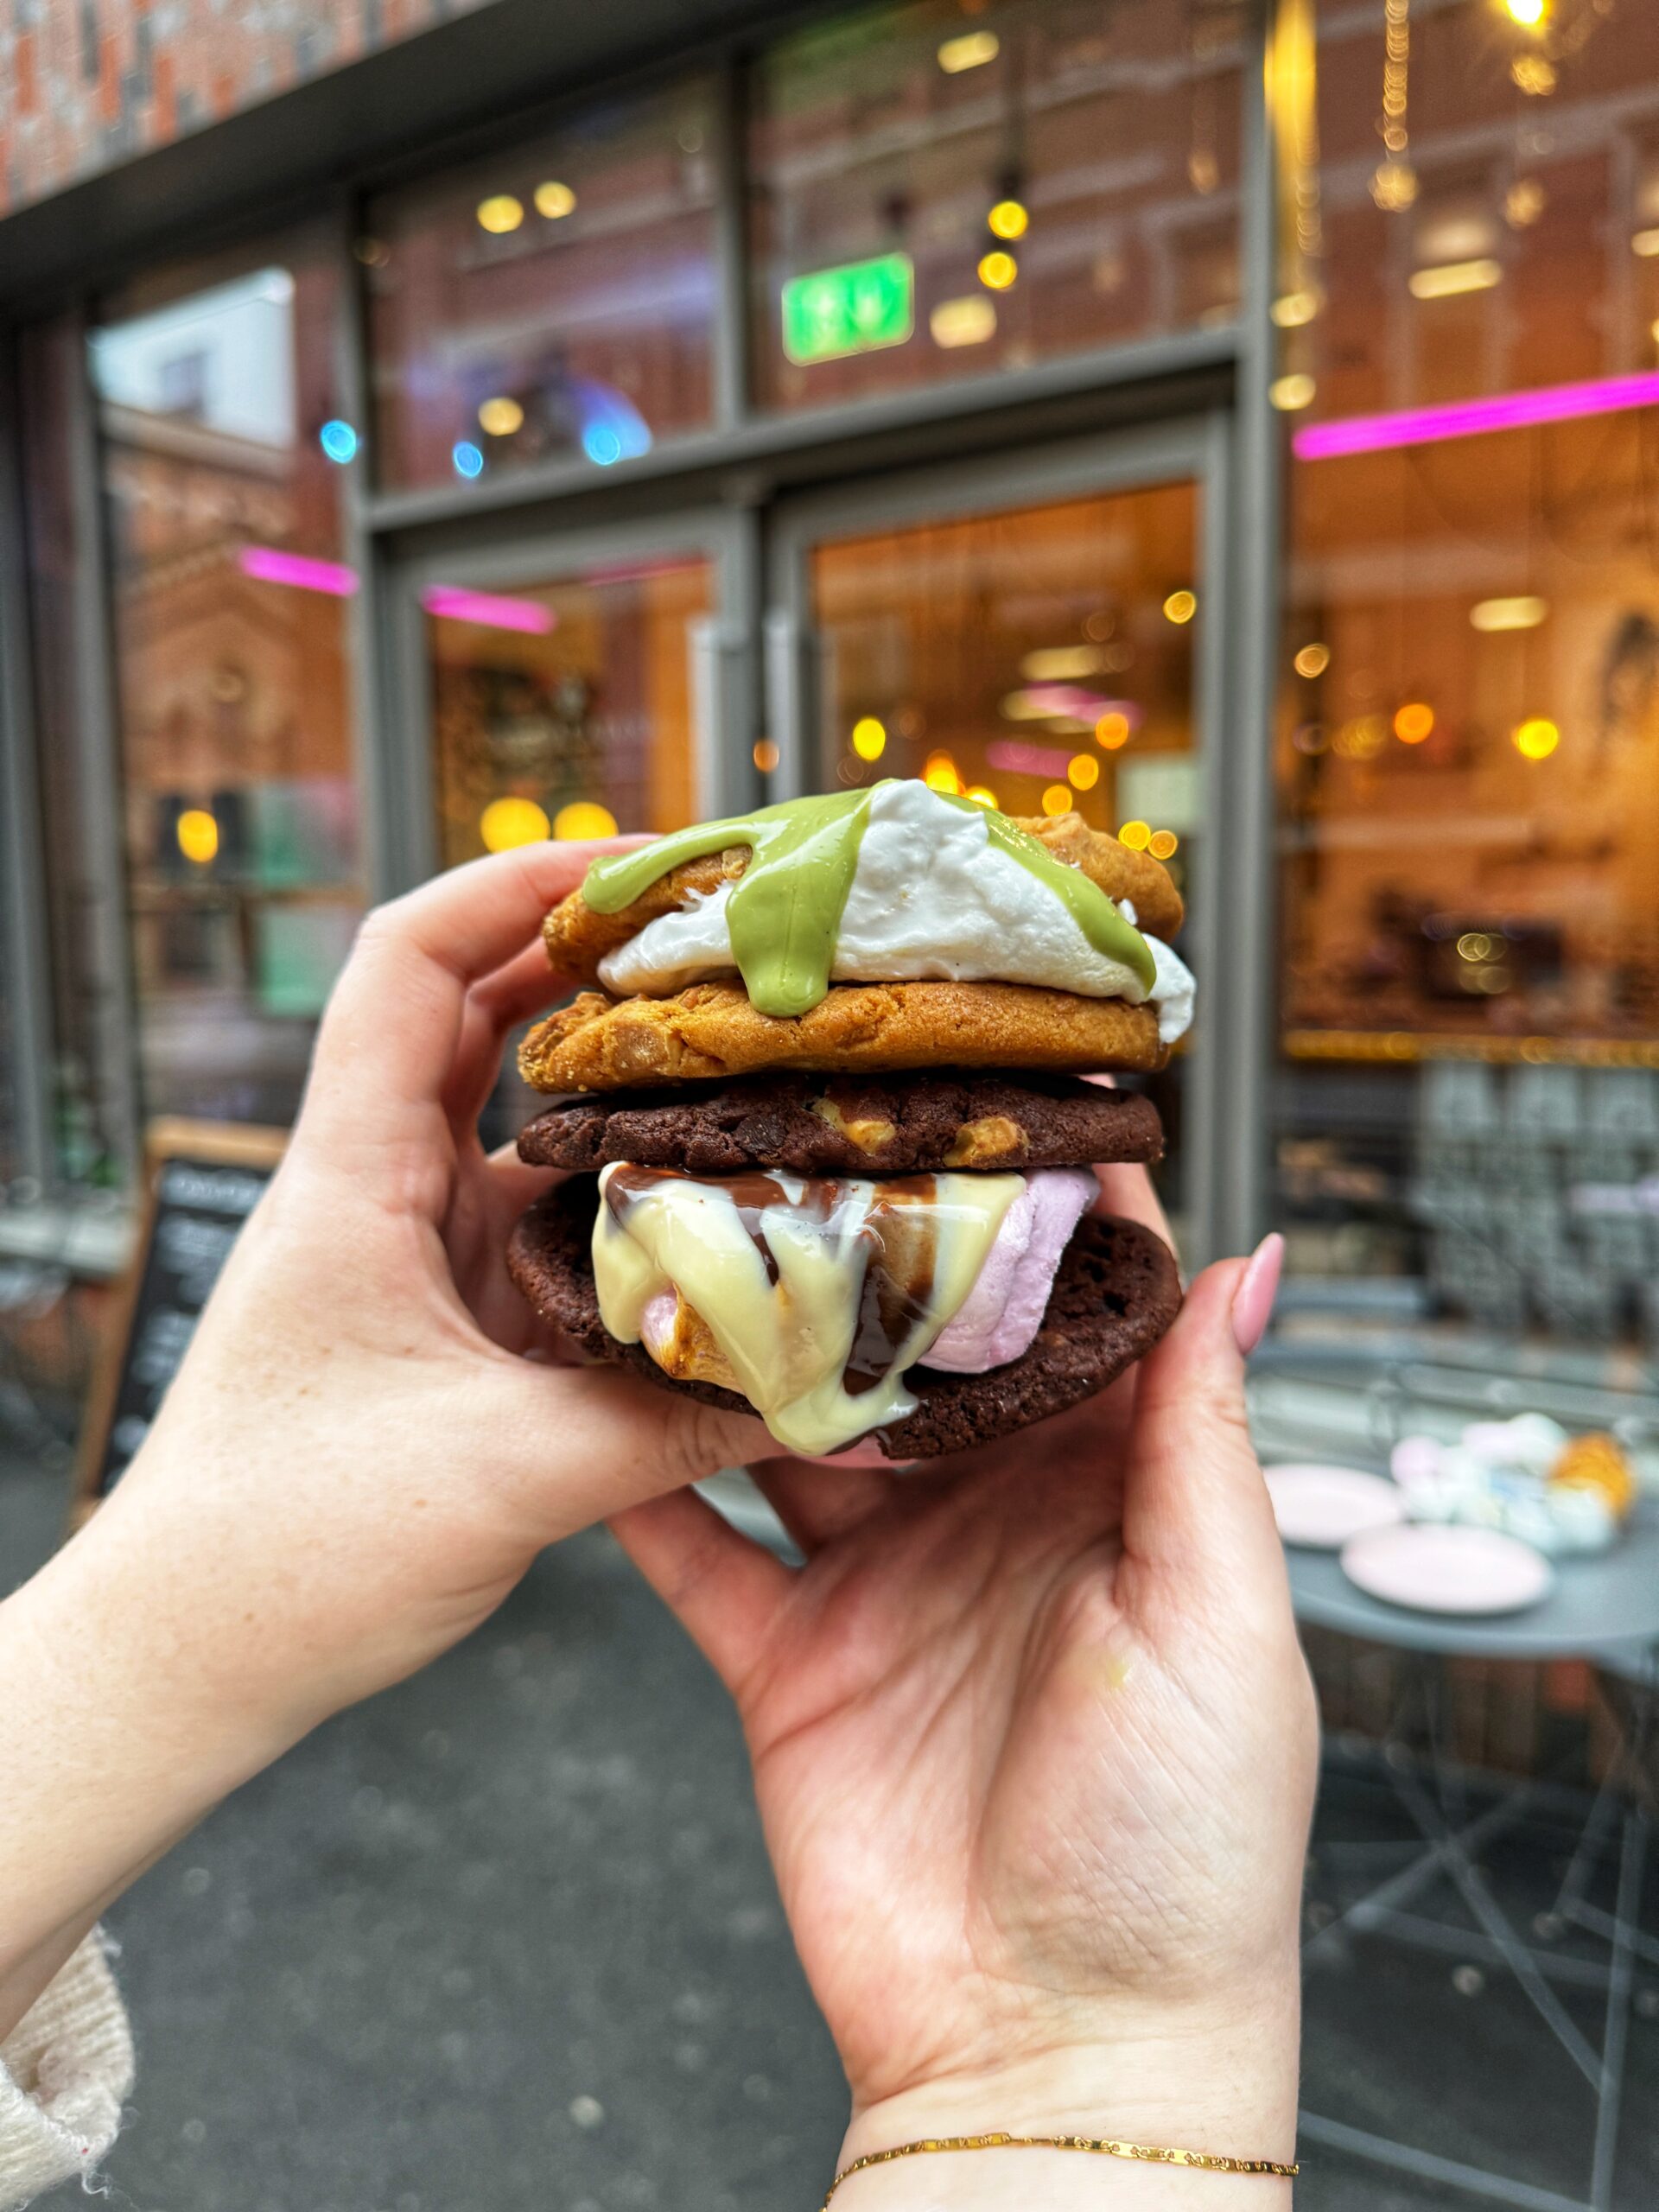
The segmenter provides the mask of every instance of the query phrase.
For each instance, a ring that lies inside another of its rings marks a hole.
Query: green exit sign
[[[804,365],[901,344],[913,334],[914,267],[908,255],[893,253],[802,276],[786,282],[782,291],[782,341],[790,361]]]

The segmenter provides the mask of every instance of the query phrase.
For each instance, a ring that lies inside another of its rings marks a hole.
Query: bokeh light
[[[1170,622],[1178,626],[1184,625],[1192,620],[1196,612],[1198,602],[1196,595],[1191,589],[1182,588],[1171,593],[1163,602],[1162,612]]]
[[[476,217],[479,226],[487,232],[495,235],[509,234],[524,222],[524,211],[521,202],[512,194],[500,194],[487,197],[477,206]]]
[[[1153,832],[1149,824],[1139,819],[1128,822],[1122,825],[1117,834],[1119,842],[1132,850],[1144,850],[1149,846]]]
[[[925,766],[923,780],[930,789],[951,795],[961,795],[964,787],[954,760],[948,753],[936,752],[929,755]]]
[[[497,798],[486,805],[480,818],[480,833],[486,849],[495,854],[546,839],[550,831],[550,820],[542,805],[524,797],[509,795]]]
[[[1073,804],[1073,795],[1069,785],[1056,784],[1047,787],[1043,793],[1041,804],[1044,813],[1050,817],[1058,817],[1071,811]]]
[[[756,768],[763,773],[771,773],[778,767],[780,752],[775,742],[766,738],[756,741],[752,749],[752,756]]]
[[[1539,716],[1524,719],[1512,733],[1512,742],[1524,759],[1538,762],[1550,756],[1557,748],[1560,741],[1560,733],[1557,725],[1549,718]]]
[[[1017,239],[1024,235],[1029,226],[1029,213],[1024,205],[1017,200],[1010,198],[1001,200],[992,207],[988,216],[988,227],[996,237],[1007,240]]]
[[[1101,765],[1096,756],[1080,753],[1072,758],[1068,765],[1067,776],[1070,785],[1078,791],[1086,791],[1093,788],[1100,779]]]
[[[1131,734],[1129,720],[1126,715],[1117,710],[1109,710],[1099,717],[1095,726],[1095,735],[1097,743],[1106,750],[1118,750],[1126,744]]]
[[[1321,642],[1312,642],[1299,649],[1294,658],[1293,665],[1296,673],[1306,678],[1313,679],[1322,674],[1330,664],[1331,655],[1329,646]]]
[[[1011,288],[1018,277],[1018,264],[1014,257],[1005,251],[996,250],[983,255],[977,266],[979,280],[989,289],[999,291]]]
[[[1161,861],[1169,859],[1178,849],[1179,840],[1175,833],[1166,829],[1154,831],[1147,842],[1147,849],[1151,856]]]
[[[359,449],[359,441],[355,429],[343,419],[334,418],[322,423],[318,434],[319,444],[327,459],[338,465],[346,465],[353,460]]]
[[[186,859],[197,865],[206,866],[214,859],[219,849],[219,825],[213,813],[204,809],[194,808],[183,810],[176,819],[175,836],[180,851]]]
[[[547,219],[560,220],[573,212],[576,205],[575,192],[566,182],[549,180],[537,186],[533,197],[537,212]]]
[[[1000,804],[997,795],[994,790],[983,785],[975,785],[968,786],[963,796],[982,806],[993,809],[998,808]]]
[[[506,395],[498,395],[486,399],[478,409],[478,419],[481,429],[488,435],[494,436],[511,436],[523,426],[524,410],[517,399]]]
[[[617,834],[617,821],[610,810],[600,804],[586,800],[570,803],[561,808],[554,818],[552,828],[554,837],[563,840],[584,840],[613,836]]]
[[[1395,710],[1393,724],[1395,734],[1403,744],[1414,745],[1423,742],[1431,734],[1434,727],[1434,715],[1431,706],[1421,702],[1407,702]]]
[[[854,751],[861,760],[870,763],[879,760],[885,752],[887,738],[886,728],[880,719],[872,715],[859,717],[853,727],[850,741]]]
[[[458,474],[467,480],[476,479],[482,474],[485,464],[482,451],[476,444],[469,441],[462,440],[456,442],[452,448],[452,465]]]

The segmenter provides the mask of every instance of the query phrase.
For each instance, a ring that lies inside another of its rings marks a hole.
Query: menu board
[[[73,1519],[82,1519],[118,1480],[146,1436],[238,1234],[264,1189],[283,1151],[286,1132],[241,1125],[163,1120],[150,1125],[146,1140],[146,1195],[137,1244],[89,1405],[81,1440]]]

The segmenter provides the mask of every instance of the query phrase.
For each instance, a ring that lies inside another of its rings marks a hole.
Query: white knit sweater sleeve
[[[99,1930],[92,1931],[10,2036],[0,2043],[0,2212],[15,2212],[39,2192],[67,2178],[89,2177],[115,2138],[133,2075],[133,2050],[128,2023]]]

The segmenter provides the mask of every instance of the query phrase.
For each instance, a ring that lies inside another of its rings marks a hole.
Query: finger
[[[540,1011],[571,987],[569,980],[555,973],[540,943],[526,947],[516,957],[468,989],[450,1074],[443,1093],[443,1105],[458,1135],[465,1135],[475,1126],[499,1077],[505,1040],[515,1027]]]
[[[749,1471],[759,1489],[803,1553],[809,1557],[886,1506],[891,1498],[896,1478],[872,1468],[842,1466],[779,1456],[753,1464]]]
[[[410,1126],[404,1109],[440,1104],[459,1039],[469,988],[521,955],[534,941],[547,910],[577,885],[594,855],[610,845],[543,842],[467,864],[376,911],[368,917],[323,1016],[299,1134],[302,1139],[318,1128],[331,1137],[346,1126],[359,1142],[404,1134]]]
[[[1108,1163],[1096,1165],[1094,1171],[1103,1193],[1095,1211],[1133,1219],[1154,1231],[1173,1250],[1174,1240],[1168,1219],[1145,1166],[1136,1163]]]
[[[743,1536],[695,1492],[682,1490],[613,1516],[609,1525],[626,1552],[689,1632],[730,1692],[741,1697],[793,1587],[793,1573],[769,1551]]]
[[[1283,1555],[1266,1485],[1249,1435],[1244,1390],[1244,1363],[1235,1333],[1235,1300],[1249,1263],[1233,1259],[1215,1264],[1197,1277],[1172,1328],[1140,1365],[1123,1506],[1125,1553],[1178,1592],[1203,1586],[1229,1611],[1262,1600],[1276,1608],[1286,1603]]]
[[[487,1154],[485,1162],[493,1219],[509,1224],[554,1185],[568,1179],[569,1171],[529,1164],[518,1157],[515,1142],[509,1142]]]

